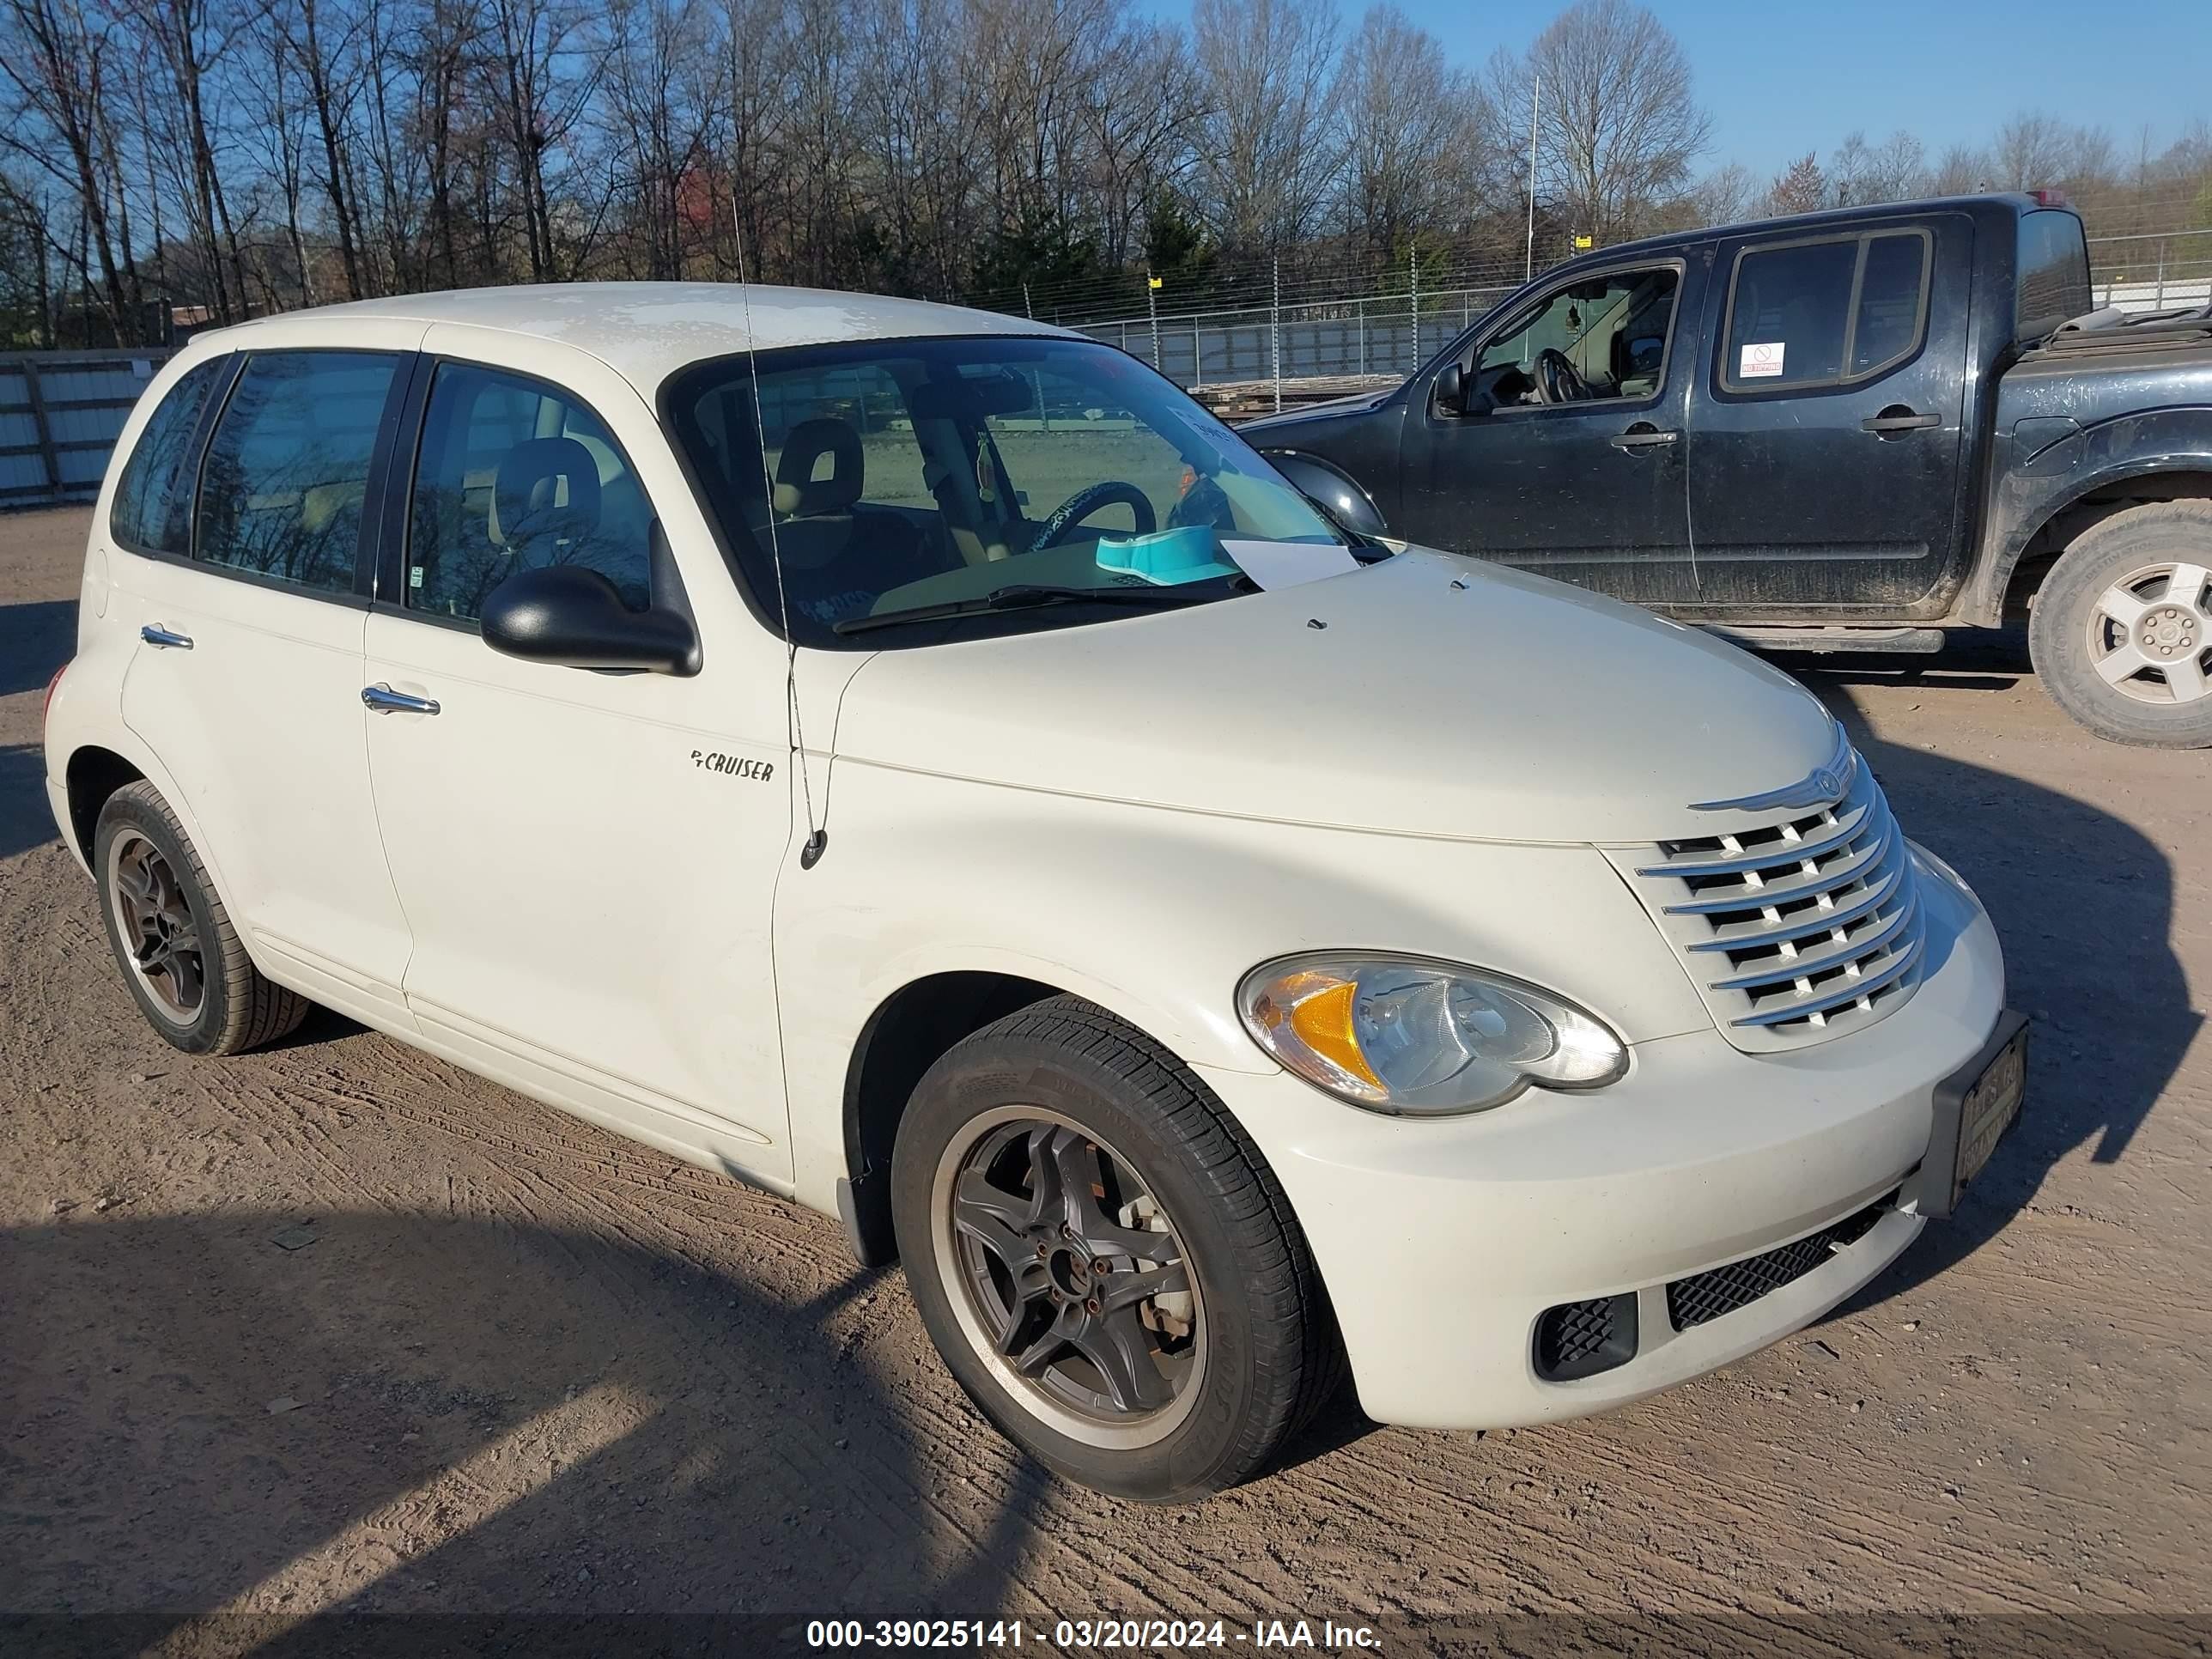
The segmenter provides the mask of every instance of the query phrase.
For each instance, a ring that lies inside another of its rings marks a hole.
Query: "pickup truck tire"
[[[900,1252],[925,1325],[957,1382],[1001,1431],[1057,1474],[1115,1496],[1166,1504],[1200,1498],[1260,1474],[1343,1381],[1342,1344],[1306,1243],[1280,1187],[1239,1125],[1187,1066],[1139,1031],[1081,999],[1058,996],[1023,1008],[954,1045],[922,1078],[898,1127],[890,1191]]]
[[[2103,738],[2131,745],[2179,749],[2212,744],[2212,501],[2192,499],[2148,503],[2111,514],[2081,534],[2063,554],[2035,597],[2030,619],[2030,648],[2034,666],[2047,691],[2069,715]]]
[[[274,1041],[296,1029],[313,1005],[307,999],[264,978],[255,968],[181,823],[152,785],[141,780],[118,790],[102,805],[93,836],[92,857],[108,940],[132,994],[154,1030],[179,1051],[199,1055],[229,1055]]]

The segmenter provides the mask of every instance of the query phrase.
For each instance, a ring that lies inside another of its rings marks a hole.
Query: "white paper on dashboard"
[[[1262,591],[1288,587],[1357,570],[1358,564],[1347,548],[1336,544],[1275,542],[1221,538],[1221,546]]]

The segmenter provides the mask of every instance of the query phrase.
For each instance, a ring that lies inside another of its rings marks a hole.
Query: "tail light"
[[[42,729],[58,686],[70,663],[65,660],[63,665],[55,671],[46,689],[41,711],[41,722]]]

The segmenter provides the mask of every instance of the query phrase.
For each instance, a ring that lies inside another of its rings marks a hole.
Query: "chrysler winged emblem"
[[[1813,810],[1833,805],[1847,794],[1859,761],[1840,725],[1837,729],[1835,749],[1829,760],[1795,783],[1777,789],[1738,798],[1693,804],[1690,810],[1700,811],[1792,810]]]

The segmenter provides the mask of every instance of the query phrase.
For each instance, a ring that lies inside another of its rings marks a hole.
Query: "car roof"
[[[746,350],[872,339],[991,334],[1085,337],[1048,324],[960,307],[862,294],[763,284],[692,283],[580,283],[474,289],[376,299],[278,314],[199,337],[221,348],[253,349],[256,331],[282,332],[286,346],[301,345],[302,331],[326,320],[335,344],[343,344],[348,323],[369,320],[464,324],[554,341],[586,351],[603,360],[650,394],[671,373],[696,362]]]
[[[1613,262],[1623,257],[1677,249],[1721,238],[1796,231],[1812,233],[1869,221],[1938,211],[2001,212],[2015,216],[2039,210],[2044,204],[2022,193],[1986,193],[1860,204],[1808,213],[1733,222],[1659,234],[1595,250],[1545,274],[1552,276],[1569,274],[1583,264]]]

